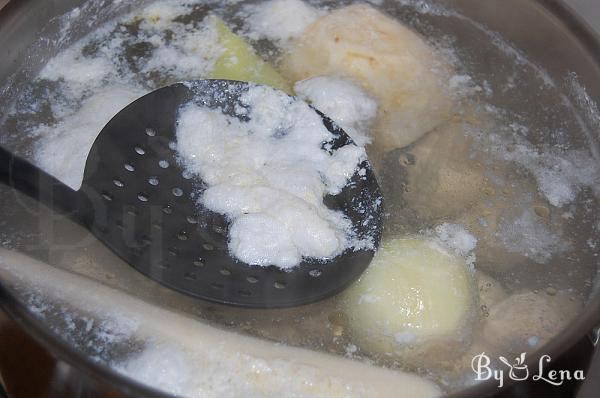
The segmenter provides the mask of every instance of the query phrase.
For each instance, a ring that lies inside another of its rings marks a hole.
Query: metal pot
[[[135,397],[168,397],[163,394],[133,381],[88,358],[55,335],[4,287],[0,285],[0,306],[3,311],[0,321],[0,355],[3,359],[0,368],[9,392],[15,396],[80,397]],[[600,40],[593,32],[562,0],[489,0],[476,2],[469,0],[448,0],[443,3],[496,32],[520,49],[536,64],[543,65],[551,77],[560,82],[574,72],[592,101],[600,104]],[[0,63],[0,80],[4,81],[10,76],[23,78],[39,69],[47,58],[55,52],[54,46],[40,44],[38,37],[60,38],[60,25],[54,18],[67,12],[82,2],[77,0],[22,0],[9,2],[0,12],[0,45],[4,56]],[[535,369],[541,355],[548,354],[553,358],[558,358],[591,332],[595,326],[600,325],[600,295],[596,295],[587,302],[585,311],[572,322],[563,332],[528,358],[528,365]],[[488,380],[453,395],[463,397],[480,397],[498,393],[496,380]],[[581,397],[591,397],[598,393],[591,381],[581,389]],[[588,373],[589,381],[600,374],[599,353]],[[591,140],[600,141],[598,120],[586,120],[595,135]],[[28,203],[5,188],[0,186],[0,196]],[[31,378],[27,383],[11,378],[19,371],[27,371]],[[0,103],[5,107],[13,97],[14,92],[4,91]],[[94,25],[100,24],[105,16],[100,7]],[[35,57],[31,57],[30,46],[37,41]],[[91,26],[77,26],[83,35]],[[508,378],[504,381],[505,389],[511,387],[512,382]],[[28,64],[28,69],[19,70],[24,62]],[[24,222],[14,218],[8,222]]]

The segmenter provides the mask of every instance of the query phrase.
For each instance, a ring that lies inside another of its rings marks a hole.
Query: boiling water
[[[191,316],[197,320],[258,337],[395,369],[412,371],[429,378],[450,392],[471,381],[470,360],[475,353],[484,351],[506,356],[540,347],[582,309],[591,289],[598,263],[600,169],[586,138],[587,130],[564,88],[500,37],[456,13],[421,1],[383,1],[374,6],[421,33],[453,69],[447,85],[457,106],[451,118],[406,148],[369,148],[386,200],[386,237],[422,235],[431,236],[467,258],[477,284],[476,307],[449,349],[436,344],[424,348],[406,339],[407,354],[399,355],[361,347],[352,327],[353,316],[342,296],[299,308],[275,310],[238,309],[195,300],[158,286],[129,268],[89,236],[63,218],[52,215],[32,201],[3,189],[0,199],[4,214],[1,237],[4,247],[17,249],[58,267],[96,280],[157,306]],[[70,48],[79,62],[47,67],[40,77],[17,81],[6,92],[20,92],[11,111],[2,115],[2,137],[4,144],[55,172],[83,169],[86,152],[76,149],[66,165],[45,164],[39,148],[63,151],[87,144],[73,141],[68,131],[80,128],[99,129],[110,116],[99,114],[115,96],[82,113],[79,105],[98,92],[142,93],[175,81],[205,77],[218,54],[213,35],[201,22],[211,12],[216,12],[233,28],[246,35],[263,58],[275,63],[283,51],[280,43],[257,36],[248,22],[247,2],[199,2],[189,7],[169,6],[174,18],[150,26],[139,1],[136,6],[115,5],[89,19],[92,5],[65,17],[63,35],[55,50],[64,50],[73,41],[68,30],[80,20],[90,19],[91,36]],[[97,322],[86,328],[86,321],[98,316],[77,310],[76,306],[44,297],[23,282],[14,288],[48,324],[93,358],[121,369],[141,351],[152,354],[152,343],[135,337],[126,326]],[[503,316],[507,298],[523,314],[513,319]],[[310,2],[321,10],[341,8],[341,2]],[[79,118],[56,128],[64,116],[80,111]],[[539,324],[527,325],[526,314],[543,319]],[[106,25],[101,24],[128,11],[134,13]],[[577,89],[576,76],[566,83]],[[68,181],[77,186],[77,176]],[[157,45],[162,54],[152,51]]]

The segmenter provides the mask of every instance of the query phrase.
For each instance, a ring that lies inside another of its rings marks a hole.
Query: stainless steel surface
[[[594,398],[600,396],[600,351],[596,345],[595,352],[590,364],[586,373],[586,379],[577,393],[577,398]]]
[[[596,34],[600,34],[600,2],[597,0],[567,0],[566,3],[568,5],[574,10],[576,14],[584,20],[596,33]]]

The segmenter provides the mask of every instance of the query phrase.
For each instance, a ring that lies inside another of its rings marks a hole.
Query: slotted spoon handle
[[[80,224],[85,225],[87,221],[84,217],[85,212],[81,211],[88,206],[84,196],[78,191],[72,189],[49,174],[20,157],[15,155],[4,148],[0,146],[0,182],[1,182],[27,195],[64,214],[75,221]]]

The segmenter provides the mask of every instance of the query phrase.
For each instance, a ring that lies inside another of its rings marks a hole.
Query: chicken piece
[[[478,245],[475,251],[478,268],[497,272],[522,267],[535,263],[541,264],[548,263],[554,256],[562,254],[571,249],[571,244],[565,237],[566,220],[556,211],[547,206],[545,202],[538,197],[531,197],[531,186],[528,181],[513,174],[508,174],[505,180],[510,182],[496,187],[494,195],[487,195],[486,201],[481,201],[457,217],[456,222],[465,226],[478,238]]]
[[[536,293],[529,291],[517,293],[490,308],[489,315],[483,330],[483,336],[489,343],[503,350],[510,350],[514,352],[523,352],[540,346],[561,331],[576,315],[579,311],[581,304],[576,298],[564,292],[555,292],[553,296],[543,292]]]
[[[404,169],[405,181],[405,188],[402,195],[409,207],[415,210],[420,217],[429,220],[437,220],[457,215],[468,209],[484,197],[485,189],[493,189],[484,174],[484,167],[475,159],[471,155],[472,138],[465,134],[462,123],[449,123],[438,128],[413,145],[399,152],[397,159],[399,166]]]

